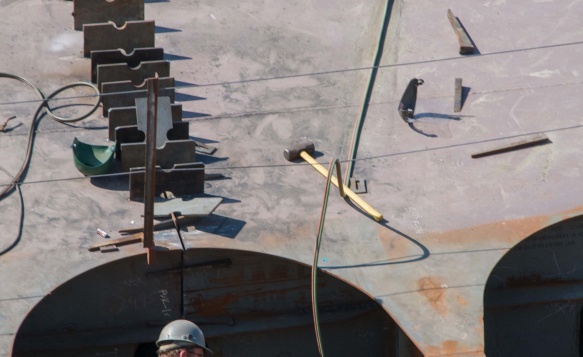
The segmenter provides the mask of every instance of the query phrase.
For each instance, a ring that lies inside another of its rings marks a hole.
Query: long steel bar
[[[157,119],[158,75],[153,78],[148,79],[147,112],[146,146],[145,161],[145,167],[146,171],[145,176],[144,211],[144,235],[143,246],[148,249],[148,261],[150,261],[150,255],[153,251],[154,243],[153,237],[154,227],[154,207],[156,171],[156,129]]]

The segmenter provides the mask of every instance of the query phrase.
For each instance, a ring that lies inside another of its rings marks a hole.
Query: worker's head
[[[206,347],[204,335],[200,328],[195,324],[186,320],[176,320],[167,324],[162,330],[156,344],[158,347],[158,355],[164,357],[202,357],[214,353]]]

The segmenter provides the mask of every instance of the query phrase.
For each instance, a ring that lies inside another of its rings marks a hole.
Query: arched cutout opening
[[[531,235],[509,250],[493,269],[487,281],[484,294],[484,321],[485,351],[487,356],[581,356],[581,339],[582,331],[580,311],[583,306],[583,216],[578,216],[555,224]]]
[[[86,272],[63,284],[35,306],[22,324],[16,336],[13,351],[14,356],[133,356],[152,354],[152,342],[156,340],[163,326],[174,319],[185,318],[197,323],[204,331],[209,346],[217,356],[318,356],[313,326],[310,291],[310,267],[290,260],[265,254],[227,249],[198,249],[185,252],[175,251],[158,254],[156,266],[147,266],[143,256],[134,256],[109,263]],[[328,355],[392,356],[397,347],[395,339],[399,332],[396,324],[378,303],[358,289],[327,273],[320,273],[318,293],[324,346]]]

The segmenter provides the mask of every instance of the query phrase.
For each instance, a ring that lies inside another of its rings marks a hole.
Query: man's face
[[[181,357],[204,357],[204,351],[203,349],[199,347],[194,347],[196,348],[189,348],[181,351],[180,356]]]

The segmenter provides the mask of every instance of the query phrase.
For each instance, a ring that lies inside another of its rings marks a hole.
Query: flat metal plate
[[[196,156],[195,152],[196,146],[194,141],[190,140],[178,140],[174,141],[166,141],[166,144],[161,148],[157,149],[156,156],[156,164],[161,166],[163,168],[170,168],[179,163],[191,163],[196,161]],[[144,143],[127,143],[121,145],[122,159],[122,170],[127,173],[131,167],[144,167],[145,153],[146,148]]]
[[[158,61],[143,61],[137,67],[132,67],[125,63],[101,64],[97,66],[97,85],[100,89],[103,82],[113,82],[129,80],[135,85],[142,85],[147,78],[155,77],[156,73],[161,78],[170,76],[170,61],[160,60]]]
[[[167,133],[172,127],[172,116],[170,106],[170,99],[167,97],[159,97],[158,99],[156,121],[156,148],[160,149],[167,141]],[[136,98],[137,122],[137,129],[147,134],[147,107],[148,103],[146,98]]]
[[[173,165],[175,170],[157,170],[156,175],[156,180],[155,195],[159,196],[161,194],[169,191],[173,193],[175,197],[180,197],[190,195],[204,194],[205,166],[202,162],[193,162],[191,163],[177,164]],[[145,179],[144,168],[130,168],[130,201],[140,201],[144,199],[144,191]]]
[[[155,47],[155,22],[152,20],[144,21],[128,21],[121,28],[112,23],[90,24],[83,25],[84,45],[83,53],[85,57],[89,57],[91,52],[97,50],[123,49],[127,54],[137,48]]]
[[[109,108],[135,106],[135,98],[145,98],[147,92],[145,86],[135,86],[129,81],[122,81],[118,82],[107,82],[102,84],[102,102],[103,116],[107,117]],[[170,77],[168,78],[159,78],[158,83],[158,91],[159,97],[169,97],[171,103],[174,103],[175,97],[175,89],[174,91],[175,82],[174,78]]]
[[[82,31],[84,24],[104,23],[109,21],[114,22],[117,26],[121,26],[127,21],[144,20],[144,0],[74,0],[74,9],[73,13],[75,30]]]
[[[97,83],[97,65],[120,63],[125,63],[134,68],[138,66],[141,62],[148,61],[158,61],[164,59],[164,52],[163,48],[135,48],[132,52],[128,53],[120,49],[104,50],[97,50],[91,51],[91,79],[92,83]]]
[[[139,130],[137,125],[130,125],[128,126],[119,126],[115,128],[114,140],[116,145],[116,156],[119,160],[121,157],[121,143],[142,142],[145,140],[145,134],[143,131]],[[184,122],[180,121],[178,122],[173,122],[172,127],[167,133],[167,140],[185,140],[189,139],[189,126],[190,122]]]
[[[176,198],[170,199],[156,198],[154,209],[154,216],[157,218],[165,218],[170,217],[171,213],[175,213],[177,215],[202,217],[210,215],[223,200],[222,197],[185,197],[181,198]]]
[[[116,136],[115,132],[117,127],[124,126],[130,126],[137,125],[137,114],[135,105],[128,107],[117,107],[109,109],[109,114],[108,137],[110,141],[115,140]],[[175,104],[171,104],[172,122],[174,123],[182,121],[182,104]]]

